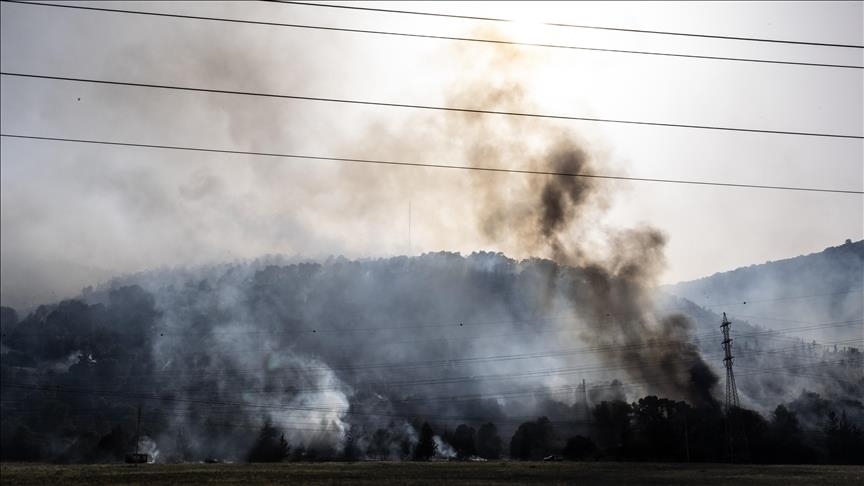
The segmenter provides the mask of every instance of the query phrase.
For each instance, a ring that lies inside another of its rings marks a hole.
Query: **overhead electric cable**
[[[395,321],[393,325],[387,325],[371,327],[326,327],[318,326],[314,328],[276,329],[246,330],[242,334],[284,334],[320,333],[335,332],[333,333],[401,330],[431,328],[461,328],[470,329],[478,327],[523,324],[536,324],[531,333],[538,327],[548,327],[548,322],[560,321],[569,322],[581,319],[569,313],[542,317],[534,317],[519,319],[506,319],[486,320],[452,319],[443,321]],[[740,305],[748,303],[758,303],[806,299],[817,297],[844,295],[852,293],[864,292],[864,288],[856,288],[837,292],[784,296],[767,299],[748,300],[743,302],[707,305],[694,303],[693,306],[707,308]],[[734,314],[738,317],[794,322],[808,325],[803,327],[778,330],[759,331],[760,334],[782,332],[782,333],[826,327],[842,326],[861,321],[860,319],[819,323],[768,316],[751,316]],[[113,328],[106,328],[101,330],[87,333],[75,332],[70,333],[60,332],[28,332],[27,335],[72,336],[79,336],[109,333],[113,335],[138,335],[142,333],[134,331],[129,332],[119,331]],[[158,332],[161,337],[183,335],[188,335],[196,331],[176,331],[169,328],[154,328],[150,330],[154,333]],[[656,311],[663,312],[688,311],[694,307],[658,307]],[[303,321],[303,316],[282,316],[284,321]],[[700,334],[693,334],[694,343],[698,344]],[[364,320],[363,316],[355,315],[353,320]],[[220,329],[207,329],[211,333],[219,333]],[[238,333],[233,328],[224,332]],[[607,317],[615,318],[615,314],[608,313]],[[707,337],[714,336],[713,332],[707,334]],[[3,332],[4,337],[8,334]]]
[[[818,297],[841,295],[856,293],[864,291],[864,288],[856,288],[837,292],[804,295],[788,296],[766,299],[746,300],[742,300],[733,303],[715,304],[705,304],[693,302],[698,306],[705,308],[724,307],[760,303],[804,299]]]
[[[794,191],[849,194],[864,195],[864,191],[839,189],[765,185],[672,179],[647,178],[566,172],[513,169],[490,167],[434,164],[339,157],[317,156],[283,153],[246,151],[198,147],[120,142],[97,140],[0,133],[0,137],[61,142],[80,143],[100,145],[144,148],[254,156],[342,162],[366,164],[443,169],[468,170],[488,172],[587,178],[680,184],[727,187],[785,190]]]
[[[787,135],[864,140],[864,135],[856,135],[816,132],[791,131],[689,124],[671,123],[561,115],[525,112],[506,111],[414,104],[397,103],[341,98],[332,98],[218,89],[160,84],[132,82],[34,74],[28,73],[0,72],[0,75],[17,77],[109,85],[208,93],[296,100],[317,102],[351,104],[382,107],[427,110],[449,112],[493,115],[602,123],[694,129],[779,135]]]
[[[401,388],[424,385],[447,385],[457,383],[495,381],[590,373],[603,373],[611,371],[621,371],[635,368],[642,369],[668,366],[675,363],[688,364],[700,363],[707,359],[722,357],[719,353],[704,353],[696,357],[684,357],[672,358],[665,356],[652,359],[637,358],[621,359],[614,365],[594,365],[572,367],[537,369],[529,370],[519,373],[494,374],[462,376],[445,376],[393,381],[362,382],[339,384],[324,386],[302,386],[290,383],[281,383],[279,387],[268,386],[262,389],[250,389],[247,381],[236,375],[222,375],[208,378],[219,378],[220,390],[229,391],[228,384],[239,388],[235,391],[244,395],[259,394],[313,392],[320,393],[340,390],[346,387],[397,387]],[[737,358],[765,355],[786,355],[785,351],[796,351],[800,346],[796,345],[770,350],[757,350],[741,351],[736,354]],[[157,387],[160,393],[183,393],[183,389],[171,389],[157,381],[146,383],[138,379],[132,383]],[[118,387],[118,380],[105,381],[96,379],[89,384]],[[835,341],[833,344],[861,344],[862,338]],[[199,383],[207,383],[205,375],[200,373],[200,379]],[[825,361],[818,363],[807,363],[808,367],[820,365]],[[176,373],[169,376],[172,380],[177,379],[180,375]],[[279,369],[269,369],[269,373],[277,373]],[[124,381],[136,376],[124,377]],[[312,370],[302,369],[304,373]]]
[[[315,25],[246,20],[230,18],[163,13],[134,10],[62,4],[54,4],[14,0],[0,0],[4,3],[94,11],[160,17],[225,22],[282,27],[377,35],[384,35],[426,39],[482,43],[497,45],[514,45],[528,47],[564,49],[594,52],[660,56],[678,58],[760,63],[782,65],[851,69],[864,69],[864,66],[843,64],[801,62],[764,59],[701,55],[648,51],[615,49],[557,44],[521,42],[490,39],[423,34],[378,30],[346,28]]]
[[[629,351],[647,348],[662,348],[668,346],[678,346],[683,343],[659,342],[645,342],[621,345],[611,344],[553,350],[540,350],[528,353],[444,358],[434,360],[367,363],[349,366],[304,367],[303,372],[325,371],[323,372],[340,371],[375,370],[385,368],[398,368],[421,367],[450,366],[461,363],[537,359],[614,351]],[[123,378],[136,377],[157,377],[161,375],[175,377],[190,373],[197,377],[214,376],[232,376],[274,370],[269,368],[214,369],[208,367],[203,369],[173,369],[142,374],[123,375]],[[738,339],[761,336],[782,337],[777,335],[782,334],[858,325],[862,323],[864,319],[829,322],[776,330],[756,331],[737,334]],[[692,335],[684,344],[700,345],[704,342],[713,342],[716,332],[703,332]],[[68,333],[64,334],[29,332],[22,335],[26,337],[40,335],[71,336],[87,335],[83,333]],[[844,341],[829,343],[819,343],[820,347],[832,344],[842,344]],[[116,334],[106,330],[106,335]],[[789,337],[799,341],[801,337]],[[765,353],[770,353],[774,350],[766,350]],[[234,334],[242,332],[234,330]]]
[[[641,359],[624,360],[614,366],[604,365],[536,369],[518,373],[500,373],[480,375],[433,377],[428,378],[391,381],[348,383],[349,386],[364,386],[384,388],[404,388],[417,386],[450,385],[460,383],[487,383],[493,381],[508,381],[577,374],[604,373],[637,369],[643,370],[647,367],[661,369],[665,366],[678,363],[685,365],[703,362],[704,358],[715,358],[719,360],[721,356],[719,353],[707,353],[694,358],[686,357],[670,359],[666,357],[645,360]],[[345,388],[345,385],[311,386],[303,387],[293,386],[282,389],[267,388],[251,389],[246,388],[242,390],[243,395],[283,393],[287,390],[293,392],[318,392],[337,391]],[[736,357],[759,355],[767,352],[755,350],[753,351],[736,353]],[[842,343],[860,343],[862,339],[846,340]],[[808,365],[817,366],[823,363],[809,363]],[[841,364],[839,360],[832,364]]]
[[[705,34],[686,32],[663,31],[579,24],[552,22],[537,22],[538,25],[582,29],[660,35],[740,41],[774,43],[828,47],[864,49],[864,45],[817,42],[783,39]],[[451,14],[436,12],[415,11],[366,7],[354,5],[342,5],[286,0],[261,0],[266,2],[318,7],[387,13],[483,21],[511,23],[521,22],[516,20],[492,17]]]
[[[159,371],[143,374],[122,375],[120,381],[134,379],[136,383],[142,383],[142,379],[150,378],[155,383],[160,383],[163,378],[174,381],[180,378],[199,378],[201,382],[208,379],[219,379],[221,384],[237,384],[244,386],[243,393],[256,393],[245,387],[247,375],[258,375],[262,372],[270,373],[289,372],[301,372],[305,375],[318,371],[325,371],[329,373],[337,371],[368,371],[374,368],[335,366],[329,369],[321,367],[308,367],[293,369],[289,367],[250,369],[211,371],[176,369],[171,370],[165,374]],[[679,362],[690,363],[723,356],[718,352],[702,353],[698,359],[690,357],[671,359],[664,357],[658,360],[632,359],[622,359],[617,365],[597,365],[539,370],[528,371],[532,376],[538,374],[583,371],[587,373],[600,372],[633,368],[643,368],[648,364],[656,363],[662,365]],[[577,353],[544,354],[508,357],[493,360],[452,359],[452,365],[463,364],[486,364],[490,361],[507,361],[524,358],[539,359],[572,355]],[[781,348],[766,350],[753,350],[741,351],[736,357],[785,355],[787,351],[797,351],[801,347],[797,344]],[[434,382],[442,379],[464,381],[468,379],[481,381],[489,376],[500,379],[501,375],[473,375],[469,377],[445,377],[433,378]],[[379,367],[373,371],[379,371],[383,368],[391,368],[406,369],[419,366],[424,362],[407,362],[401,367],[398,362]],[[339,384],[324,388],[318,387],[292,387],[291,391],[323,391],[340,388]],[[356,386],[380,386],[403,385],[403,381],[395,382],[358,382]],[[109,380],[90,380],[89,384],[118,385],[118,379]],[[862,338],[830,342],[826,344],[861,344]],[[441,363],[429,360],[422,368],[437,368]],[[628,351],[630,346],[621,346],[617,351]],[[423,384],[415,381],[409,381],[408,385]],[[278,388],[268,392],[279,393]],[[161,391],[168,391],[162,386]]]
[[[0,387],[57,393],[67,393],[100,396],[106,396],[138,400],[152,400],[165,402],[184,403],[200,405],[233,406],[274,410],[293,410],[311,412],[329,412],[363,416],[380,416],[405,417],[411,414],[400,414],[369,412],[342,408],[332,408],[321,406],[310,406],[252,403],[243,401],[227,400],[216,398],[181,398],[166,394],[131,392],[112,390],[79,389],[54,386],[8,382],[1,382]],[[638,380],[627,382],[614,381],[608,384],[590,386],[587,390],[594,390],[625,387],[640,387],[673,383],[678,381],[666,379],[657,381],[653,380]],[[822,368],[844,362],[842,360],[812,364],[752,369],[746,375],[815,368]],[[486,421],[489,417],[467,417],[455,416],[445,417],[441,419],[448,418],[470,420],[474,419]],[[562,388],[571,392],[578,389],[580,385],[575,384]],[[552,394],[538,390],[530,393],[535,395]],[[470,398],[483,396],[494,397],[499,396],[494,394],[487,395],[475,395]],[[455,397],[446,397],[450,399],[459,399]],[[433,398],[426,398],[422,400],[428,400]],[[402,401],[414,401],[412,399]]]

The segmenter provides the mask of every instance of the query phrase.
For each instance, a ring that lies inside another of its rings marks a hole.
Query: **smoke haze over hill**
[[[710,448],[721,427],[719,310],[696,297],[709,287],[686,283],[669,291],[688,301],[656,292],[667,265],[668,233],[656,225],[614,217],[614,210],[630,189],[620,182],[581,177],[397,167],[309,166],[280,160],[201,158],[188,163],[136,152],[91,168],[87,159],[67,163],[54,178],[75,175],[38,199],[14,189],[23,202],[14,213],[4,208],[4,306],[11,295],[22,314],[3,306],[3,438],[32,457],[69,461],[113,461],[131,444],[127,424],[136,405],[143,403],[148,447],[161,458],[254,460],[275,450],[281,460],[290,448],[300,458],[385,458],[473,457],[458,442],[484,428],[492,451],[512,436],[511,455],[528,459],[564,450],[564,438],[591,437],[614,457],[653,457],[648,445],[622,445],[632,420],[638,437],[669,437],[644,424],[661,415],[675,434],[708,444],[697,457],[711,461],[723,456]],[[624,173],[602,138],[551,119],[457,113],[409,112],[350,126],[350,134],[326,145],[359,158],[591,175]],[[815,431],[829,410],[856,424],[863,420],[861,355],[849,338],[837,350],[771,334],[734,316],[740,355],[742,404],[766,413],[785,400],[812,416]],[[534,110],[526,85],[540,58],[531,51],[496,45],[479,55],[451,46],[446,57],[462,68],[441,92],[446,105],[507,112]],[[303,109],[267,117],[273,106],[208,95],[195,114],[204,126],[217,119],[233,143],[254,149],[292,143],[304,148],[303,127],[287,136],[281,127],[305,126]],[[266,60],[222,36],[218,42],[182,44],[190,64],[176,64],[182,79],[207,79],[269,92],[275,79]],[[818,292],[852,291],[861,242],[826,256],[812,278],[825,284]],[[44,297],[55,279],[69,285],[89,270],[104,277],[118,267],[156,267],[178,261],[188,265],[114,278],[67,300]],[[404,229],[421,233],[425,248],[468,248],[467,255],[443,250],[404,257],[403,224],[392,216],[412,201],[424,208],[421,223]],[[775,286],[756,278],[710,294],[717,299],[813,292],[811,285]],[[802,323],[860,318],[861,307],[844,299],[840,307],[813,307]],[[12,255],[36,255],[38,249],[76,262],[34,271]],[[138,99],[123,108],[135,114],[141,129],[159,119],[157,107]],[[139,57],[135,70],[167,63],[155,50]],[[106,109],[127,96],[113,92],[93,104]],[[45,237],[41,229],[63,227],[70,240]],[[45,210],[70,199],[69,217]],[[31,225],[31,216],[50,213],[53,224]],[[277,249],[305,256],[254,258]],[[237,56],[243,64],[224,70],[224,59]],[[794,269],[777,273],[775,280],[789,281]],[[296,89],[309,87],[299,78],[287,81]],[[681,457],[671,445],[663,459]]]
[[[233,265],[190,272],[156,272],[122,280],[88,293],[86,303],[71,301],[45,307],[17,324],[4,317],[3,381],[25,387],[4,389],[6,416],[17,420],[15,400],[27,400],[40,415],[57,406],[39,387],[81,391],[65,396],[63,409],[78,421],[97,420],[88,410],[100,410],[98,423],[131,423],[130,406],[143,399],[147,431],[168,457],[179,455],[177,433],[192,456],[239,457],[252,446],[250,431],[268,421],[284,432],[290,443],[333,455],[349,446],[362,454],[381,454],[381,444],[373,445],[376,430],[387,430],[387,457],[403,457],[403,443],[416,444],[416,419],[431,421],[439,430],[493,421],[506,438],[519,422],[544,414],[555,420],[555,428],[590,434],[579,383],[585,378],[590,405],[606,400],[656,394],[711,408],[716,396],[716,374],[721,362],[716,315],[690,308],[700,331],[694,337],[686,318],[628,310],[613,298],[607,313],[594,303],[621,293],[651,300],[623,277],[602,277],[598,291],[598,269],[563,267],[547,260],[514,261],[498,254],[480,253],[466,257],[442,252],[421,257],[357,262],[337,258],[324,263]],[[750,406],[771,408],[788,393],[794,398],[806,389],[834,399],[850,399],[860,392],[860,359],[805,373],[782,391],[769,388],[782,377],[747,372],[749,366],[795,370],[805,352],[792,341],[761,334],[757,328],[736,324],[742,395]],[[88,441],[75,446],[58,436],[55,454],[76,454]],[[857,421],[861,411],[853,406],[848,414]]]
[[[697,304],[717,310],[722,308],[751,322],[772,328],[792,327],[801,322],[840,322],[861,319],[864,315],[864,240],[855,242],[848,240],[845,244],[827,248],[822,252],[753,265],[713,275],[697,280],[664,287],[664,291],[687,299]],[[863,334],[859,325],[823,329],[813,336],[821,340],[844,340],[860,338]]]

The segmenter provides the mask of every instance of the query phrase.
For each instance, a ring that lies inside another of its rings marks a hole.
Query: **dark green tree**
[[[767,462],[776,463],[799,463],[814,462],[816,458],[813,450],[804,444],[803,433],[796,413],[790,410],[785,405],[778,405],[772,413],[768,431],[768,445],[764,458]]]
[[[464,459],[468,458],[477,454],[476,447],[476,434],[475,429],[465,424],[460,424],[456,429],[452,437],[450,443],[456,451],[459,458]]]
[[[437,449],[437,445],[434,441],[434,432],[432,428],[429,424],[424,422],[421,428],[419,440],[414,450],[413,456],[414,460],[422,461],[429,460],[435,453]]]
[[[830,462],[838,464],[864,464],[864,435],[858,427],[848,421],[847,416],[844,410],[839,417],[834,411],[828,411],[827,424],[825,430],[828,453]]]
[[[247,456],[248,462],[281,462],[288,456],[290,449],[283,433],[280,436],[278,431],[268,419],[264,424],[255,443]]]
[[[593,411],[594,423],[597,439],[600,447],[604,448],[612,457],[620,457],[629,443],[631,432],[631,407],[625,401],[604,401],[594,407]]]
[[[589,438],[578,435],[568,439],[563,452],[563,457],[568,460],[583,460],[595,453],[596,447],[593,441]]]
[[[391,451],[390,445],[391,439],[391,433],[386,429],[379,427],[372,436],[370,443],[367,449],[367,455],[371,458],[382,460],[390,459]]]
[[[503,443],[496,426],[492,423],[486,423],[481,426],[477,433],[477,453],[482,457],[488,459],[500,459],[503,448]]]
[[[134,434],[130,433],[122,426],[116,424],[109,433],[101,437],[96,446],[95,454],[98,460],[117,461],[122,461],[126,454],[133,451],[135,444]]]
[[[40,459],[43,453],[41,444],[31,430],[24,426],[19,425],[9,439],[3,441],[2,453],[0,455],[4,461],[36,461]]]
[[[527,460],[539,460],[553,452],[554,444],[554,433],[551,423],[547,417],[542,417],[535,421],[521,424],[511,439],[510,448],[510,457],[514,459]]]

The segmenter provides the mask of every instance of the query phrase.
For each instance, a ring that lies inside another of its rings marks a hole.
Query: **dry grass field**
[[[556,463],[505,462],[473,463],[412,463],[367,462],[360,463],[209,464],[143,465],[80,465],[2,464],[0,468],[0,481],[4,485],[29,485],[176,484],[296,484],[313,485],[336,484],[440,485],[457,483],[469,485],[494,484],[653,485],[697,484],[702,485],[824,485],[864,484],[864,466],[776,466],[703,464],[601,463],[560,462]]]

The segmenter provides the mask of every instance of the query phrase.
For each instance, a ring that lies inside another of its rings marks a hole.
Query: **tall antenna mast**
[[[408,210],[408,253],[410,257],[411,251],[412,242],[411,239],[411,222],[412,224],[411,217],[411,202],[409,199]]]
[[[141,410],[141,406],[139,403],[137,413],[136,440],[136,444],[135,453],[138,454],[140,453],[140,432]]]
[[[587,388],[585,379],[583,378],[582,382],[583,402],[586,418],[590,418],[591,414],[588,399]]]
[[[729,414],[732,409],[736,409],[740,407],[733,371],[733,358],[731,347],[732,340],[730,337],[730,329],[731,323],[724,312],[721,326],[723,337],[722,342],[725,356],[723,361],[726,369],[726,387],[724,409],[727,415]]]

